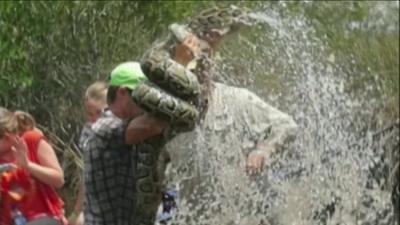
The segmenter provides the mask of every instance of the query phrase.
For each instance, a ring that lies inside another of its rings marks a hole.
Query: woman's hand
[[[28,148],[25,142],[21,137],[17,136],[15,136],[14,139],[14,145],[11,147],[16,161],[16,164],[20,167],[27,168],[29,164],[29,160],[27,155],[28,149]]]

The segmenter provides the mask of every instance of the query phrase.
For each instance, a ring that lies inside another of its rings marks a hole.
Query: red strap
[[[33,130],[29,131],[28,131],[23,134],[22,137],[25,141],[29,150],[28,152],[28,156],[31,161],[36,163],[39,164],[40,164],[38,157],[38,149],[40,141],[45,139],[44,135],[40,132]]]

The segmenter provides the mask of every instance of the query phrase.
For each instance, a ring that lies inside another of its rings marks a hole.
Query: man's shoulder
[[[122,129],[124,122],[120,119],[109,112],[106,112],[102,114],[102,115],[93,125],[92,123],[91,129],[95,134],[103,137],[110,136],[116,131],[120,129]]]
[[[252,101],[254,101],[258,103],[263,102],[264,102],[258,95],[245,88],[228,85],[221,83],[215,83],[216,92],[220,95],[222,96],[229,97],[225,99],[231,99],[237,102],[242,102],[244,101],[248,103]]]

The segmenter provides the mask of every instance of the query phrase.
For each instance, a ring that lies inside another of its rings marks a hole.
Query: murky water
[[[195,201],[182,200],[176,222],[180,224],[209,224],[213,225],[234,224],[247,225],[270,224],[298,225],[327,224],[365,225],[370,224],[395,224],[394,216],[389,192],[380,188],[380,181],[371,178],[371,169],[379,160],[383,152],[377,151],[373,142],[373,134],[379,125],[370,123],[376,119],[376,112],[381,99],[361,96],[354,97],[347,91],[352,62],[345,65],[339,64],[324,42],[318,39],[314,31],[305,18],[284,16],[271,8],[255,15],[263,23],[255,27],[256,31],[250,34],[242,33],[238,38],[241,49],[237,51],[228,45],[222,47],[220,56],[216,59],[219,73],[215,78],[225,83],[248,88],[261,96],[270,104],[293,116],[299,127],[299,131],[295,140],[288,145],[287,149],[270,160],[270,164],[262,175],[257,178],[250,178],[245,175],[243,163],[236,164],[232,161],[243,161],[244,157],[243,153],[233,146],[241,146],[240,138],[225,136],[225,141],[221,143],[218,138],[206,139],[206,134],[198,133],[197,139],[192,141],[207,148],[210,144],[219,151],[192,153],[197,165],[206,167],[208,172],[194,189],[195,196],[202,196]],[[377,79],[371,89],[378,90],[381,85]],[[188,177],[180,177],[177,183],[183,183]],[[364,74],[352,74],[359,77]]]

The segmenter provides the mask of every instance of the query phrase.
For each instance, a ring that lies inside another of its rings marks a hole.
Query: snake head
[[[189,21],[188,26],[192,31],[195,35],[201,38],[216,32],[219,36],[224,36],[232,33],[238,30],[240,27],[253,24],[249,15],[250,11],[245,8],[239,8],[235,6],[231,5],[230,7],[220,8],[215,7],[210,9],[205,10],[201,12],[191,20]]]

